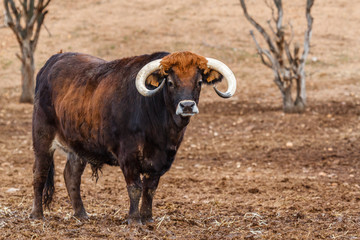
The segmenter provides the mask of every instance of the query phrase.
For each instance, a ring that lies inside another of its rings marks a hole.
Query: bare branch
[[[294,34],[293,27],[290,21],[288,22],[290,23],[288,23],[290,27],[291,31],[291,36],[289,41],[284,40],[284,47],[285,51],[288,61],[291,66],[295,64],[294,59],[295,58],[297,57],[294,51],[294,58],[292,56],[290,50],[290,45],[294,37]],[[295,68],[293,66],[292,70],[296,72]]]
[[[17,53],[15,54],[18,59],[23,63],[24,61],[22,57]]]
[[[291,55],[289,47],[289,45],[285,40],[284,45],[284,47],[287,58],[290,65],[293,65],[294,61]]]
[[[45,9],[51,1],[52,0],[46,0],[48,1],[44,4],[42,9]]]
[[[245,0],[240,0],[240,3],[243,9],[244,14],[245,16],[248,20],[261,34],[265,40],[268,44],[271,51],[272,52],[276,54],[278,54],[278,51],[275,46],[270,37],[262,26],[260,25],[248,14],[247,9],[245,4]]]
[[[305,64],[310,48],[310,43],[312,32],[312,28],[313,18],[311,15],[311,9],[314,3],[314,0],[307,0],[306,9],[307,29],[305,33],[304,42],[304,50],[299,62],[300,62],[298,69],[298,76],[300,76],[299,81],[300,89],[301,90],[296,93],[298,93],[296,101],[298,105],[299,104],[305,106],[306,104],[306,97],[307,99],[306,92],[305,70]]]
[[[35,9],[35,6],[31,6],[33,7],[30,7],[29,12],[29,18],[27,22],[27,28],[30,28],[32,30],[36,20],[37,20],[39,13],[40,15],[42,10],[39,9],[39,7],[38,5]],[[41,2],[40,0],[38,4],[42,3]]]
[[[293,27],[291,21],[289,21],[288,25],[290,26],[291,34],[290,40],[288,42],[289,46],[290,45],[294,37],[294,32]]]
[[[30,0],[29,7],[29,11],[28,9],[29,13],[29,21],[31,19],[34,11],[34,0]]]
[[[38,39],[40,34],[41,26],[43,23],[45,16],[48,12],[49,11],[45,11],[45,12],[41,14],[38,18],[36,29],[35,36],[34,34],[34,39],[32,41],[32,46],[34,52],[35,50],[37,45]]]
[[[274,63],[270,60],[273,59],[270,53],[269,53],[265,50],[261,48],[254,35],[253,31],[250,31],[251,36],[252,36],[258,51],[258,53],[261,59],[263,64],[270,68],[272,68],[274,64],[272,64]],[[271,64],[265,61],[264,57],[263,56],[264,53],[268,58],[271,63]],[[270,59],[269,57],[270,55]]]
[[[250,31],[251,36],[252,36],[257,48],[258,52],[259,55],[263,64],[272,69],[274,76],[274,81],[278,87],[281,92],[284,93],[285,89],[284,88],[284,84],[281,80],[281,76],[279,72],[280,66],[279,68],[279,64],[275,58],[274,60],[274,58],[268,50],[264,49],[261,48],[254,35],[253,31]],[[265,55],[271,63],[271,64],[267,62],[266,61],[263,55]]]
[[[33,14],[31,20],[29,22],[29,28],[32,28],[36,20],[39,24],[39,18],[43,18],[46,13],[45,12],[43,13],[44,10],[50,2],[52,0],[47,0],[44,5],[44,0],[39,0],[37,5],[35,8],[34,4],[34,0],[31,0],[32,7],[32,11],[31,13]]]
[[[11,14],[10,14],[11,12],[9,8],[9,1],[12,1],[10,0],[4,0],[5,15],[6,17],[7,23],[9,26],[9,27],[13,28],[11,27],[16,25],[15,24]]]
[[[277,37],[277,34],[271,24],[271,22],[269,19],[267,22],[269,26],[270,30],[271,30],[275,37]]]
[[[284,84],[281,80],[280,73],[278,71],[274,70],[273,71],[275,76],[274,79],[275,84],[276,84],[283,95],[284,95],[285,90],[284,85]]]
[[[267,6],[267,7],[271,9],[272,17],[272,19],[275,23],[276,21],[276,19],[274,13],[274,9],[272,5],[266,0],[264,0],[264,1]]]
[[[17,31],[16,35],[20,35],[19,37],[23,39],[26,33],[25,32],[21,25],[21,12],[19,12],[13,0],[8,0],[7,3],[8,4],[10,3],[11,10],[15,17],[16,21],[13,29],[9,23],[9,25],[13,30],[14,32]],[[10,16],[10,12],[9,10],[9,14]]]
[[[23,9],[25,15],[28,16],[27,1],[28,0],[22,0],[24,1],[20,1],[20,3]]]
[[[21,47],[23,43],[23,29],[21,28],[20,21],[20,16],[17,10],[13,1],[14,0],[4,0],[5,14],[6,22],[9,27],[14,33],[19,44],[20,44]],[[13,12],[16,18],[16,24],[11,14],[11,11],[14,11],[15,9],[15,12]],[[10,11],[10,7],[11,5],[11,9]]]
[[[44,22],[43,25],[49,36],[50,37],[52,37],[52,35],[50,31],[45,24]]]
[[[276,20],[276,24],[277,30],[278,32],[282,31],[282,24],[283,14],[282,1],[280,0],[274,0],[274,3],[277,8],[278,12],[278,15]]]
[[[310,42],[312,34],[312,28],[313,18],[311,15],[311,7],[313,6],[314,2],[314,0],[307,0],[306,11],[307,25],[307,29],[305,33],[304,42],[304,48],[302,56],[300,60],[300,71],[303,71],[305,66],[305,62],[309,52],[310,48]]]
[[[37,6],[36,10],[39,14],[39,16],[37,18],[37,24],[35,33],[34,38],[32,41],[33,45],[32,44],[33,51],[35,51],[40,33],[41,27],[43,23],[45,16],[48,12],[49,11],[43,11],[48,5],[49,4],[51,0],[47,0],[43,6],[43,0],[39,0],[38,6]],[[45,28],[47,29],[46,26]]]
[[[16,18],[16,19],[20,19],[21,16],[17,8],[16,7],[14,2],[12,1],[14,0],[9,0],[8,3],[9,1],[12,11],[14,14]]]
[[[294,58],[297,59],[298,59],[298,56],[300,48],[298,43],[297,42],[293,45],[295,45],[294,48]]]

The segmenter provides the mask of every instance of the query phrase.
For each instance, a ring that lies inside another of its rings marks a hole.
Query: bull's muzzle
[[[179,102],[176,110],[176,114],[181,116],[184,117],[192,116],[199,113],[199,111],[196,103],[194,102],[196,101],[188,100],[184,100]]]

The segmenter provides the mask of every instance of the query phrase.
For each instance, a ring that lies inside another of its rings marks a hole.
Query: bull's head
[[[235,93],[236,87],[236,80],[234,75],[230,69],[223,63],[217,60],[200,56],[190,52],[178,52],[165,56],[164,58],[153,61],[144,66],[139,72],[136,79],[136,86],[139,93],[146,97],[150,97],[157,93],[160,89],[165,88],[164,94],[165,102],[168,108],[176,116],[184,118],[191,116],[199,112],[197,106],[199,99],[201,87],[202,84],[212,84],[216,93],[223,98],[229,98]],[[222,92],[217,89],[214,84],[221,81],[224,77],[227,82],[228,88],[226,92]]]

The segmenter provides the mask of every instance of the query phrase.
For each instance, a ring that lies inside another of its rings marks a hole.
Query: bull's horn
[[[152,96],[160,90],[164,85],[165,81],[162,81],[162,82],[159,87],[155,88],[157,89],[151,90],[147,89],[145,85],[145,82],[148,76],[155,71],[159,69],[160,69],[161,64],[160,63],[162,59],[158,59],[148,63],[139,71],[137,75],[135,84],[137,89],[140,94],[146,97],[148,97]]]
[[[228,87],[227,91],[225,92],[224,93],[218,90],[215,85],[213,86],[215,91],[220,97],[225,98],[229,98],[233,96],[235,92],[236,88],[236,79],[233,73],[225,64],[218,60],[210,58],[206,58],[208,61],[207,65],[208,67],[217,71],[222,74],[225,79],[226,79]]]

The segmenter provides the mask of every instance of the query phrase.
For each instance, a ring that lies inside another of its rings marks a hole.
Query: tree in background
[[[266,66],[272,69],[274,76],[274,81],[282,93],[283,101],[283,109],[285,113],[304,112],[306,105],[306,93],[305,70],[305,65],[310,47],[310,41],[312,33],[312,28],[313,18],[310,12],[315,0],[307,0],[306,5],[306,9],[307,29],[305,33],[303,51],[301,57],[299,55],[300,48],[298,43],[294,43],[293,51],[290,50],[290,46],[294,36],[292,25],[289,23],[291,30],[291,34],[290,39],[286,40],[283,22],[283,9],[281,0],[273,0],[274,4],[277,9],[277,17],[274,16],[274,10],[273,6],[266,2],[265,3],[272,9],[273,20],[275,23],[275,30],[272,26],[270,20],[267,21],[273,36],[273,40],[262,26],[258,23],[249,15],[245,4],[245,0],[240,0],[240,3],[246,18],[260,33],[268,45],[269,49],[265,49],[261,47],[255,37],[253,31],[249,31],[255,43],[262,62]],[[296,87],[296,96],[295,101],[293,101],[292,94],[292,88],[295,81]]]
[[[19,0],[20,6],[16,6],[13,0],[4,0],[5,16],[5,24],[10,27],[14,33],[19,44],[20,45],[21,55],[16,54],[22,64],[21,68],[22,78],[22,91],[20,99],[20,102],[32,103],[34,99],[34,75],[35,69],[34,58],[34,54],[38,41],[41,28],[48,10],[45,10],[51,0],[38,0],[36,5],[34,0]]]

